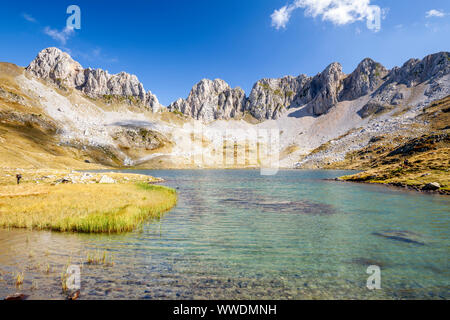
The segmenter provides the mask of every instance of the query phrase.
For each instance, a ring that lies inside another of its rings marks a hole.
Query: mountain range
[[[153,92],[146,91],[136,76],[127,73],[109,74],[107,70],[84,68],[66,53],[56,48],[46,48],[25,68],[8,63],[0,63],[0,138],[3,142],[4,164],[38,167],[46,154],[50,156],[49,165],[65,166],[61,158],[75,160],[79,168],[94,163],[111,166],[130,166],[176,168],[197,167],[219,167],[228,165],[204,165],[192,162],[192,157],[222,148],[215,141],[215,136],[207,130],[230,131],[231,138],[238,146],[247,143],[238,133],[247,130],[278,129],[280,133],[279,150],[281,168],[312,168],[323,167],[343,160],[348,153],[368,146],[373,137],[383,135],[400,135],[413,138],[423,133],[424,123],[417,117],[427,105],[450,94],[450,56],[448,52],[439,52],[420,59],[410,59],[401,66],[389,69],[369,58],[364,59],[351,74],[343,73],[341,64],[335,62],[314,76],[301,75],[257,80],[248,96],[240,87],[232,88],[222,79],[203,79],[193,87],[186,99],[181,98],[166,106],[162,106]],[[199,144],[191,137],[192,128],[197,124],[204,126],[204,135]],[[14,150],[13,141],[22,142],[20,160]],[[238,166],[253,167],[248,162]]]

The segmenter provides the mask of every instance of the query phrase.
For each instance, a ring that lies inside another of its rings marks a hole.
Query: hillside
[[[345,160],[328,166],[328,168],[364,169],[364,172],[340,178],[347,181],[380,183],[413,188],[417,190],[431,191],[438,190],[442,193],[450,194],[450,95],[443,99],[435,102],[424,108],[422,112],[417,116],[417,121],[423,121],[423,134],[415,138],[397,137],[390,135],[385,135],[373,137],[370,145],[360,150],[348,153]]]
[[[40,168],[44,167],[53,168],[97,168],[99,165],[88,164],[87,161],[94,163],[114,164],[111,159],[102,156],[102,150],[93,148],[84,150],[80,147],[61,144],[57,134],[59,127],[52,118],[45,114],[41,108],[34,104],[31,98],[23,93],[15,78],[24,74],[23,69],[9,63],[0,63],[0,160],[3,168],[11,168],[15,167],[26,168]]]
[[[0,63],[0,159],[3,168],[24,168],[89,169],[107,167],[119,167],[125,165],[128,158],[127,151],[131,155],[139,155],[140,150],[149,151],[162,148],[167,141],[160,133],[142,128],[129,128],[121,125],[119,121],[144,121],[150,119],[138,107],[122,99],[111,101],[106,98],[90,98],[74,89],[52,84],[46,81],[32,77],[26,70],[15,65],[7,63]],[[115,128],[108,128],[104,121],[117,122]]]
[[[194,86],[186,99],[179,99],[167,107],[161,106],[155,94],[145,89],[136,76],[123,72],[113,75],[102,69],[84,68],[67,54],[56,48],[47,48],[40,52],[27,68],[22,68],[9,63],[0,63],[0,155],[1,167],[7,169],[24,168],[87,169],[112,167],[167,168],[252,168],[261,166],[273,155],[279,155],[279,167],[287,168],[371,168],[370,155],[359,156],[358,152],[368,152],[379,144],[393,149],[416,138],[433,133],[429,124],[448,121],[437,116],[432,120],[433,113],[426,107],[450,94],[450,58],[447,52],[434,53],[421,59],[410,59],[402,66],[388,70],[379,63],[368,58],[363,60],[351,74],[344,74],[340,63],[332,63],[323,71],[314,76],[287,76],[282,78],[258,80],[248,96],[239,88],[231,88],[224,80],[203,80]],[[259,140],[271,130],[280,134],[273,140]]]

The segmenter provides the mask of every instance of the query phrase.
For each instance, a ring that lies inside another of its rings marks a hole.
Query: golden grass
[[[112,157],[103,150],[97,148],[89,147],[84,150],[74,147],[59,145],[57,137],[52,133],[32,124],[27,125],[16,123],[2,123],[0,120],[0,167],[7,168],[44,168],[67,169],[72,168],[89,170],[105,168],[105,165],[119,165],[120,161]],[[87,159],[92,163],[84,163]]]
[[[109,185],[97,184],[67,184],[55,186],[38,186],[30,184],[15,186],[0,186],[0,194],[5,195],[9,194],[14,196],[0,196],[0,227],[13,228],[25,228],[29,229],[94,233],[117,233],[131,231],[148,219],[153,218],[159,218],[162,213],[173,207],[176,203],[176,194],[174,190],[166,187],[142,183],[140,184],[113,184]],[[12,193],[17,189],[16,195]]]
[[[114,260],[113,256],[107,253],[107,251],[103,251],[103,253],[99,251],[95,251],[93,252],[88,252],[87,256],[86,263],[90,265],[96,265],[113,266],[114,264]]]
[[[372,169],[353,175],[341,177],[342,180],[372,183],[397,184],[401,184],[409,186],[422,186],[435,181],[441,185],[441,190],[446,192],[450,186],[450,176],[449,172],[450,164],[450,148],[439,148],[439,149],[421,153],[408,157],[409,165],[404,165],[403,160],[393,164],[379,165]]]
[[[18,272],[15,277],[15,282],[16,286],[19,286],[23,284],[24,280],[24,272],[20,272],[20,273]]]
[[[450,95],[445,98],[434,102],[423,110],[418,118],[426,123],[422,129],[427,133],[416,139],[406,136],[383,136],[377,141],[360,150],[348,153],[344,161],[334,163],[328,168],[364,169],[365,171],[357,174],[341,177],[342,180],[361,182],[390,184],[414,187],[419,189],[429,183],[435,182],[439,183],[441,193],[449,194],[450,182],[450,145],[448,140],[450,117]],[[400,147],[407,148],[405,152],[391,153]]]
[[[280,153],[280,159],[284,159],[285,158],[291,154],[299,150],[300,150],[300,148],[299,146],[294,144],[295,145],[290,145],[282,150]]]
[[[446,127],[450,126],[450,95],[442,99],[434,102],[430,105],[424,109],[422,114],[419,118],[426,121],[430,123],[431,130],[441,130]]]

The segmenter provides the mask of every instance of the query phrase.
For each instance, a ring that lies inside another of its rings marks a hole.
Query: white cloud
[[[34,17],[29,14],[25,13],[23,13],[22,16],[24,19],[30,22],[34,22],[33,23],[37,22],[37,21]]]
[[[437,17],[444,17],[446,14],[444,12],[434,9],[427,11],[426,14],[426,18]]]
[[[277,10],[276,10],[272,13],[271,17],[272,21],[272,26],[276,28],[277,30],[281,28],[285,28],[288,21],[289,21],[291,13],[295,8],[291,6],[285,6]]]
[[[62,30],[60,31],[55,29],[51,29],[51,28],[47,26],[44,30],[44,33],[51,37],[55,40],[60,42],[62,44],[60,45],[65,45],[67,41],[74,33],[74,29],[71,27],[66,27]]]
[[[293,11],[299,8],[305,8],[305,15],[315,18],[321,16],[323,21],[329,21],[336,25],[343,25],[365,20],[374,22],[376,14],[382,12],[379,6],[372,5],[370,4],[371,0],[295,0],[294,2],[279,9],[274,11],[271,16],[272,24],[276,29],[285,28],[290,18]]]

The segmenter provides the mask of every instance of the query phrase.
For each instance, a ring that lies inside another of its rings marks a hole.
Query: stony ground
[[[68,183],[71,184],[90,184],[99,183],[103,184],[126,183],[131,183],[146,182],[155,183],[163,181],[163,179],[144,175],[109,172],[96,173],[88,172],[83,172],[71,170],[43,169],[24,169],[17,168],[13,169],[0,169],[0,185],[12,185],[17,183],[16,176],[18,174],[22,175],[21,184],[50,184],[55,185]]]
[[[343,160],[324,166],[328,168],[362,169],[366,171],[342,179],[347,180],[361,182],[393,184],[393,185],[412,188],[417,190],[434,191],[450,195],[450,96],[430,105],[422,110],[415,118],[415,127],[406,134],[396,132],[389,134],[374,135],[367,146],[358,150],[348,152]]]

